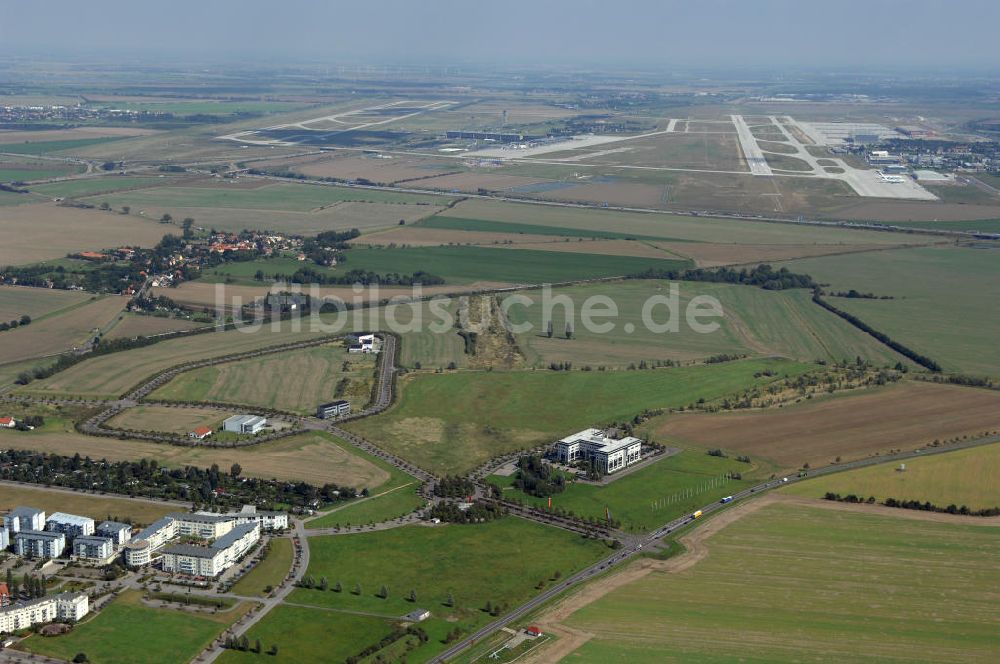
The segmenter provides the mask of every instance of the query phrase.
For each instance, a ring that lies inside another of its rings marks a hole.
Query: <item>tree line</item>
[[[679,270],[668,270],[652,268],[640,273],[629,275],[629,279],[663,279],[673,281],[689,281],[736,284],[760,287],[767,290],[778,290],[804,288],[815,288],[819,286],[810,275],[793,273],[784,267],[776,270],[769,264],[762,264],[749,269],[745,268],[738,270],[726,267],[712,269],[698,268]]]
[[[953,503],[943,507],[925,501],[890,498],[884,500],[880,504],[888,507],[942,513],[987,517],[1000,516],[1000,506],[974,510],[963,504],[959,506]],[[824,499],[831,501],[858,504],[876,504],[877,500],[874,496],[865,497],[854,494],[843,495],[833,492],[825,492]]]

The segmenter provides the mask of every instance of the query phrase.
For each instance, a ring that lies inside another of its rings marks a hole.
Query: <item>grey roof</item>
[[[11,511],[9,515],[13,517],[31,517],[40,514],[44,514],[44,510],[25,506],[18,506]]]
[[[74,546],[78,543],[93,544],[98,545],[106,543],[112,544],[115,542],[112,538],[100,536],[80,536],[75,538],[74,539]]]
[[[48,517],[47,522],[65,523],[79,525],[88,522],[92,524],[94,522],[93,518],[60,512],[57,512],[52,514]]]
[[[337,400],[327,403],[321,404],[317,408],[328,408],[336,406],[346,405],[350,405],[350,402],[346,400],[341,399]]]
[[[147,539],[160,530],[164,528],[174,521],[174,519],[168,516],[156,521],[140,532],[135,539],[140,540]]]
[[[104,521],[97,525],[96,530],[104,532],[104,531],[117,532],[123,530],[131,530],[131,526],[123,523],[111,521]]]
[[[15,534],[15,539],[20,538],[51,539],[49,540],[61,539],[65,540],[65,536],[62,532],[25,530],[26,531],[21,531]]]
[[[171,513],[167,516],[175,520],[202,523],[215,523],[232,520],[234,518],[232,515],[220,514],[203,514],[191,512],[192,513],[183,513],[178,512]]]
[[[232,423],[240,426],[247,425],[254,425],[260,422],[266,422],[266,419],[260,416],[254,415],[246,415],[235,415],[225,420],[223,424],[226,426]]]
[[[226,549],[239,539],[248,533],[260,527],[256,522],[252,522],[235,526],[229,533],[218,538],[211,546],[216,549]]]
[[[221,552],[217,549],[210,547],[187,544],[176,544],[162,550],[162,554],[171,554],[201,558],[213,558]]]

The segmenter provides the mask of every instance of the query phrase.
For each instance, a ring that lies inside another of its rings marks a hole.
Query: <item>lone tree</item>
[[[379,591],[378,596],[383,599],[387,599],[388,597],[389,591],[387,586],[386,585],[382,585]]]
[[[232,463],[230,470],[231,477],[235,479],[238,478],[242,471],[242,466],[238,463]]]
[[[573,328],[571,323],[567,321],[565,328],[565,338],[567,339],[571,339],[573,334]]]
[[[553,323],[550,319],[547,323],[546,334],[548,338],[552,338],[554,330],[553,329]]]
[[[169,213],[165,213],[161,216],[160,221],[162,223],[171,223],[173,218],[172,217]]]
[[[333,589],[333,591],[338,593],[342,592],[342,585],[340,581],[338,581],[334,584]]]
[[[270,647],[269,654],[272,656],[277,656],[278,652],[278,646],[279,645],[275,644]]]
[[[449,592],[446,599],[445,604],[446,606],[450,607],[454,607],[455,605],[455,600],[453,594]]]
[[[131,208],[127,205],[123,205],[121,208],[121,213],[125,215],[129,215]]]
[[[411,590],[408,597],[409,601],[414,603],[417,601],[417,597],[415,589],[411,589]]]
[[[354,587],[353,594],[360,596],[362,593],[362,589],[360,583],[356,583]]]
[[[82,664],[86,663],[90,661],[87,655],[83,652],[79,652],[73,657],[72,662],[78,664]]]

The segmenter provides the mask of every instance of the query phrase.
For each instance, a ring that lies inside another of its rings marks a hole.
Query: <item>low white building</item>
[[[0,632],[9,633],[28,628],[33,625],[63,620],[80,621],[89,611],[89,600],[86,593],[65,593],[36,599],[0,610]]]
[[[263,429],[267,422],[266,418],[254,415],[235,415],[223,421],[223,430],[229,432],[241,434],[256,434]]]
[[[117,548],[113,539],[105,536],[79,536],[73,539],[73,554],[77,559],[94,564],[109,564],[117,554]]]
[[[632,437],[617,439],[611,438],[602,430],[591,428],[563,438],[554,445],[559,462],[570,464],[582,461],[592,462],[598,471],[604,474],[611,474],[639,461],[641,457],[642,440]]]

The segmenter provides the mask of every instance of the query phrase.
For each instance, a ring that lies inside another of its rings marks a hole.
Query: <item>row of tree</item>
[[[631,279],[664,279],[674,281],[690,281],[737,284],[755,286],[769,290],[778,290],[802,288],[815,288],[819,286],[810,275],[793,273],[784,267],[776,270],[769,264],[762,264],[749,269],[745,268],[738,270],[726,267],[713,269],[700,268],[679,270],[667,270],[651,268],[641,273],[630,275]]]
[[[906,499],[898,499],[889,497],[880,503],[888,507],[960,515],[991,517],[1000,515],[1000,506],[973,510],[966,505],[949,504],[945,508],[926,501]],[[826,492],[824,499],[832,501],[856,504],[876,504],[877,500],[874,496],[865,497],[854,494],[843,495],[833,492]]]

